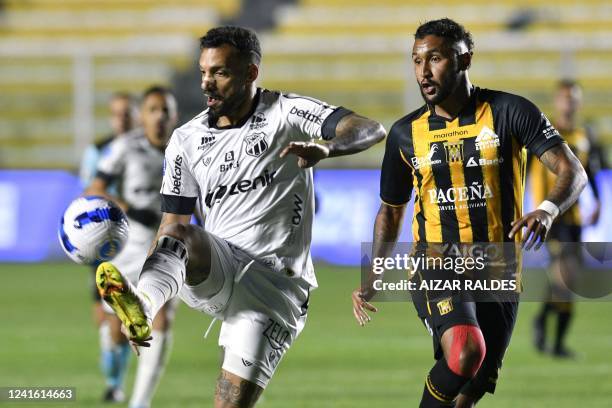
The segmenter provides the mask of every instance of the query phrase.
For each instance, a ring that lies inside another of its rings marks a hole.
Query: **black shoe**
[[[577,357],[576,353],[564,347],[556,347],[552,352],[553,357],[559,358],[562,359],[576,359]]]
[[[543,319],[536,317],[533,323],[533,328],[534,332],[533,339],[534,345],[537,350],[542,353],[546,352],[545,347],[545,329]]]
[[[123,391],[119,388],[116,388],[111,387],[107,388],[103,395],[102,400],[103,402],[110,403],[120,403],[125,401],[125,395]]]

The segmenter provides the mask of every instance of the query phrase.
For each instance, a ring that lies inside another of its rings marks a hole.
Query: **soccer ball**
[[[112,259],[122,250],[127,240],[129,230],[127,218],[123,211],[115,204],[106,198],[97,196],[84,196],[76,199],[67,207],[61,220],[58,230],[59,241],[65,253],[76,263],[91,265]]]

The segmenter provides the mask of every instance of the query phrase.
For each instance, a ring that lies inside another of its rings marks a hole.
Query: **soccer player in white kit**
[[[98,164],[96,176],[87,190],[87,194],[104,195],[115,201],[126,213],[129,223],[129,236],[126,245],[113,262],[123,272],[125,277],[135,284],[147,256],[148,249],[155,237],[161,217],[159,192],[164,161],[164,149],[177,123],[177,106],[173,95],[166,88],[154,86],[144,92],[140,108],[141,127],[137,128],[114,140],[103,150]],[[151,347],[143,351],[138,361],[138,368],[130,401],[129,408],[144,408],[149,406],[162,373],[168,356],[171,342],[171,323],[176,302],[170,302],[165,305],[152,323],[152,330],[154,338],[151,342]],[[116,195],[109,195],[108,187],[115,182],[119,188]],[[114,387],[121,391],[123,374],[117,373],[118,383]],[[111,329],[119,331],[120,323],[111,325]],[[115,333],[113,339],[122,338],[127,341],[120,333]],[[112,314],[113,310],[105,303],[105,311]],[[117,368],[125,372],[126,363]]]
[[[254,32],[240,27],[217,27],[201,38],[200,68],[202,75],[201,86],[207,99],[207,109],[175,131],[166,149],[165,173],[161,190],[163,215],[156,241],[143,267],[137,287],[132,287],[115,266],[105,262],[98,268],[97,283],[103,295],[121,319],[133,343],[146,347],[151,335],[151,320],[168,300],[177,295],[187,304],[222,321],[219,343],[225,353],[215,392],[215,407],[252,407],[272,376],[279,362],[304,326],[310,290],[317,286],[310,254],[311,231],[314,209],[314,199],[311,167],[323,159],[362,151],[383,139],[386,131],[379,123],[311,98],[270,91],[256,87],[261,55],[259,42]],[[205,229],[188,224],[198,198],[204,218]]]

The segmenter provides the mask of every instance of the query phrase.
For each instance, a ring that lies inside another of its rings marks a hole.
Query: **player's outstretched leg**
[[[216,387],[214,408],[248,408],[253,407],[263,392],[263,388],[258,385],[225,370],[221,370],[220,376],[218,377]]]
[[[130,339],[138,342],[142,342],[146,340],[151,336],[152,326],[152,319],[149,317],[146,302],[135,290],[127,278],[122,275],[116,267],[109,262],[103,262],[98,267],[96,274],[96,284],[103,299],[109,304],[129,333]]]

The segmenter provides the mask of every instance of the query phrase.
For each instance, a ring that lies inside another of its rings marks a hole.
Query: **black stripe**
[[[162,212],[166,213],[170,213],[184,215],[189,215],[193,214],[193,213],[197,199],[197,197],[187,197],[161,194],[161,208]]]
[[[423,198],[421,196],[423,175],[417,170],[414,171],[417,181],[417,193],[415,197],[415,203],[418,197],[420,211],[415,215],[418,225],[419,242],[427,242],[426,230],[425,225],[426,220],[424,214]]]
[[[323,140],[329,140],[333,139],[336,135],[336,129],[337,125],[342,118],[347,115],[353,113],[352,111],[347,109],[343,107],[338,107],[325,119],[321,127],[321,132]]]
[[[442,230],[442,242],[460,242],[459,228],[456,210],[452,209],[446,209],[444,210],[440,208],[440,218]],[[441,165],[433,172],[436,186],[436,192],[442,192],[446,195],[449,190],[453,187],[450,169],[449,165]],[[438,144],[437,154],[433,157],[444,155],[446,151],[442,142],[434,142],[430,144],[430,149],[432,144]],[[440,203],[436,204],[440,207],[456,206],[458,202],[454,202]],[[447,162],[446,157],[445,158],[444,162]],[[425,198],[430,200],[430,197]]]
[[[476,123],[476,98],[477,100],[475,93],[473,93],[471,99],[460,114],[459,117],[459,126],[472,125]]]
[[[503,229],[503,235],[502,240],[511,242],[514,240],[507,237],[512,227],[511,224],[514,219],[514,209],[516,197],[514,195],[514,182],[513,163],[512,140],[512,136],[502,139],[502,131],[496,124],[495,129],[496,134],[500,135],[500,140],[503,140],[501,145],[498,149],[498,157],[504,157],[504,162],[499,164],[499,187],[497,191],[492,191],[496,200],[498,193],[501,206],[501,214]]]
[[[433,131],[443,129],[447,128],[446,127],[446,121],[438,116],[431,115],[428,117],[429,131]]]
[[[468,201],[468,209],[473,237],[473,242],[488,242],[488,224],[486,203],[486,199],[481,200],[472,200]],[[471,157],[475,163],[479,163],[480,151],[476,149],[476,137],[464,139],[464,173],[465,185],[469,188],[474,183],[484,187],[483,167],[479,165],[470,167],[466,167]],[[483,200],[485,205],[482,206]]]

